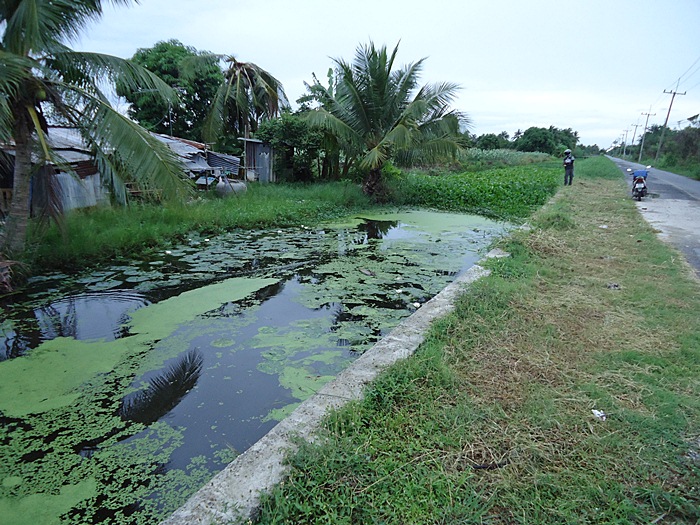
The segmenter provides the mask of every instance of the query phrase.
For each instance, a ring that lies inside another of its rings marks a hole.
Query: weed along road
[[[660,231],[660,236],[672,244],[684,254],[696,273],[700,278],[700,228],[698,228],[698,218],[700,218],[700,181],[695,180],[672,173],[652,168],[648,178],[649,195],[637,204],[642,215],[649,223]],[[627,168],[640,169],[643,165],[618,159],[613,159],[621,170],[626,173]]]

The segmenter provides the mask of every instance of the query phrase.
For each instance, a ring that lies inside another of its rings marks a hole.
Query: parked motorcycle
[[[626,170],[632,174],[632,196],[635,200],[639,201],[647,195],[648,191],[647,182],[646,182],[651,166],[647,166],[646,169],[641,169],[633,170],[629,168]]]

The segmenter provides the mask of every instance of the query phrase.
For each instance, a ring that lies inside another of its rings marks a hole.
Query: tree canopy
[[[140,90],[132,91],[122,86],[118,86],[118,93],[126,98],[131,104],[128,114],[147,129],[157,132],[195,140],[202,140],[202,130],[205,119],[211,108],[211,102],[224,79],[217,57],[207,52],[201,52],[176,40],[157,42],[153,47],[139,49],[134,55],[131,60],[152,72],[177,91],[179,99],[173,103],[164,100],[148,90]]]
[[[51,176],[53,168],[71,172],[69,164],[50,148],[48,139],[48,118],[56,118],[77,129],[91,150],[103,176],[117,194],[125,198],[125,180],[137,180],[147,188],[159,188],[165,198],[184,196],[190,187],[183,181],[181,164],[173,153],[144,129],[111,107],[102,88],[105,79],[116,80],[134,90],[147,89],[175,101],[175,92],[155,75],[132,62],[108,55],[72,51],[66,44],[78,36],[87,23],[101,16],[103,3],[96,0],[63,0],[59,2],[0,1],[0,26],[3,30],[0,48],[0,141],[14,144],[14,188],[8,219],[0,244],[10,253],[22,250],[25,242],[30,210],[30,181],[32,177]],[[130,0],[112,0],[114,4],[130,4]]]

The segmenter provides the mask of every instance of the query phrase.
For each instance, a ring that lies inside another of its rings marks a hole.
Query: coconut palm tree
[[[221,139],[223,133],[232,134],[237,137],[256,131],[261,119],[277,117],[281,110],[289,106],[288,101],[281,82],[268,72],[251,62],[241,62],[232,56],[219,56],[227,65],[224,74],[225,80],[220,86],[214,98],[204,129],[205,141],[216,141]]]
[[[418,87],[418,79],[424,59],[395,70],[394,67],[398,46],[389,54],[386,47],[377,48],[372,43],[357,48],[354,63],[348,63],[340,59],[333,59],[337,67],[336,80],[328,88],[321,86],[316,78],[310,90],[321,106],[309,112],[307,118],[311,124],[333,133],[339,140],[347,155],[360,158],[359,166],[367,170],[363,186],[365,193],[380,196],[384,189],[381,174],[382,167],[389,159],[399,159],[405,163],[425,161],[447,155],[454,155],[458,150],[459,126],[469,123],[464,115],[449,108],[458,88],[457,84],[447,83]]]
[[[91,150],[103,175],[122,200],[125,196],[124,181],[128,178],[140,182],[143,187],[162,190],[164,198],[184,196],[189,188],[182,178],[183,171],[175,155],[145,130],[112,108],[102,87],[104,82],[119,80],[135,89],[155,90],[167,99],[175,100],[176,93],[156,76],[129,61],[106,55],[73,51],[67,46],[88,24],[101,16],[103,2],[99,0],[5,0],[0,3],[0,27],[3,32],[0,42],[0,142],[9,145],[13,142],[15,151],[13,196],[6,226],[0,244],[10,253],[19,251],[24,247],[30,211],[30,185],[32,177],[49,164],[69,170],[67,163],[51,150],[48,134],[48,122],[53,119],[65,125],[75,127]],[[114,4],[129,5],[132,0],[110,0]]]

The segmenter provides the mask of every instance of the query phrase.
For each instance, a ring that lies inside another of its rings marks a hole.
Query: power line
[[[699,56],[692,65],[679,77],[679,81],[697,64],[700,62],[700,58]],[[695,73],[694,71],[693,75]]]
[[[684,78],[694,67],[700,63],[700,57],[698,57],[693,63],[684,73],[679,76],[676,82],[671,84],[666,88],[664,89],[671,89],[675,86],[673,85],[675,84],[677,89],[679,83],[683,80],[687,80],[694,75],[697,71],[698,70],[692,71],[694,72],[685,79]]]

